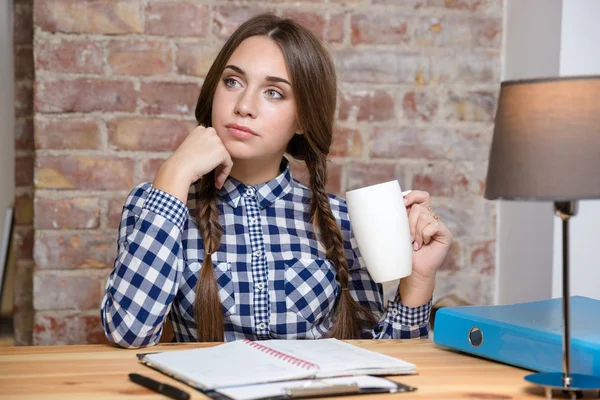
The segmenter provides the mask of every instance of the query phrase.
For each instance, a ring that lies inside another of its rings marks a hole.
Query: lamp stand
[[[564,328],[562,345],[563,349],[563,372],[536,373],[526,376],[525,379],[530,382],[546,388],[546,395],[548,399],[552,399],[552,389],[558,389],[569,394],[572,399],[576,399],[578,391],[600,391],[600,377],[588,375],[571,373],[570,346],[571,339],[570,336],[571,331],[570,326],[570,296],[569,267],[569,219],[577,214],[578,206],[577,201],[568,201],[564,202],[555,202],[554,207],[556,215],[562,219],[562,228],[563,266],[562,273],[563,277],[562,288],[562,298],[563,324]]]

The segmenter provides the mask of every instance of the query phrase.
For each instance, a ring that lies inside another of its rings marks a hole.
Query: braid
[[[196,205],[196,218],[204,245],[205,255],[200,271],[196,287],[196,320],[198,341],[224,341],[224,319],[219,295],[217,282],[212,261],[212,254],[218,250],[222,234],[222,228],[219,222],[219,214],[216,204],[216,189],[214,183],[214,173],[208,173],[201,180]]]
[[[309,183],[312,193],[310,208],[313,223],[319,234],[319,239],[325,246],[328,258],[332,261],[337,273],[337,277],[341,290],[340,297],[334,312],[334,323],[328,335],[340,339],[360,339],[363,329],[372,327],[376,321],[374,315],[371,310],[357,303],[348,291],[349,269],[347,261],[344,255],[341,231],[332,213],[326,188],[327,174],[326,157],[313,154],[311,150],[307,155],[307,165],[310,175]]]

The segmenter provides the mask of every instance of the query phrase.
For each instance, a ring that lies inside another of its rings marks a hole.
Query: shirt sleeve
[[[182,254],[181,233],[189,212],[184,203],[169,194],[152,187],[150,183],[143,183],[132,190],[123,207],[118,237],[118,250],[113,269],[107,281],[105,293],[101,305],[101,319],[105,334],[109,341],[126,348],[134,348],[157,344],[161,334],[165,320],[177,291],[182,274],[184,262]]]
[[[402,303],[397,290],[395,298],[383,306],[383,287],[374,282],[366,268],[348,219],[342,219],[342,230],[344,238],[344,248],[350,271],[349,277],[349,290],[352,296],[363,306],[371,310],[379,317],[379,321],[373,328],[371,334],[374,339],[394,339],[427,338],[429,334],[429,320],[432,301],[418,307],[408,307]]]

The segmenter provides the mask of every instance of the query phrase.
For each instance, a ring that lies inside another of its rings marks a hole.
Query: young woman
[[[101,316],[107,339],[125,348],[157,344],[168,314],[178,341],[228,341],[245,338],[256,340],[274,338],[405,338],[426,336],[435,276],[452,242],[449,230],[429,209],[429,194],[415,190],[405,198],[414,243],[413,274],[402,280],[395,299],[383,305],[381,286],[374,283],[362,262],[352,232],[344,199],[326,193],[327,157],[331,143],[336,101],[336,76],[331,58],[318,39],[295,22],[267,14],[253,18],[239,27],[223,46],[206,77],[195,109],[198,125],[160,169],[153,183],[143,183],[133,190],[124,204],[118,240],[118,252],[101,307]],[[290,167],[284,154],[305,161],[311,178],[308,187],[292,179]]]

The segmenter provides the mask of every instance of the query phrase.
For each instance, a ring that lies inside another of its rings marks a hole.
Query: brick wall
[[[455,234],[456,242],[440,275],[436,295],[455,293],[474,303],[490,303],[493,295],[495,206],[482,199],[488,149],[499,79],[502,12],[501,0],[296,0],[258,1],[213,0],[35,0],[34,15],[35,92],[34,243],[33,303],[34,313],[33,344],[103,342],[98,313],[105,280],[114,260],[119,213],[126,194],[136,183],[152,179],[162,162],[194,125],[193,110],[202,80],[220,44],[242,21],[259,12],[271,11],[298,19],[327,41],[335,57],[340,79],[338,127],[331,157],[330,190],[342,194],[345,190],[397,178],[404,188],[427,189],[434,197],[434,207]],[[19,153],[17,174],[23,174],[22,185],[31,182],[31,153]],[[31,205],[22,222],[22,236],[31,238]],[[30,95],[32,76],[30,68],[24,73],[23,97]],[[31,119],[23,117],[19,121],[30,130]],[[31,189],[23,189],[27,200],[31,204]],[[31,116],[31,105],[22,111]],[[20,6],[30,12],[30,5]]]

